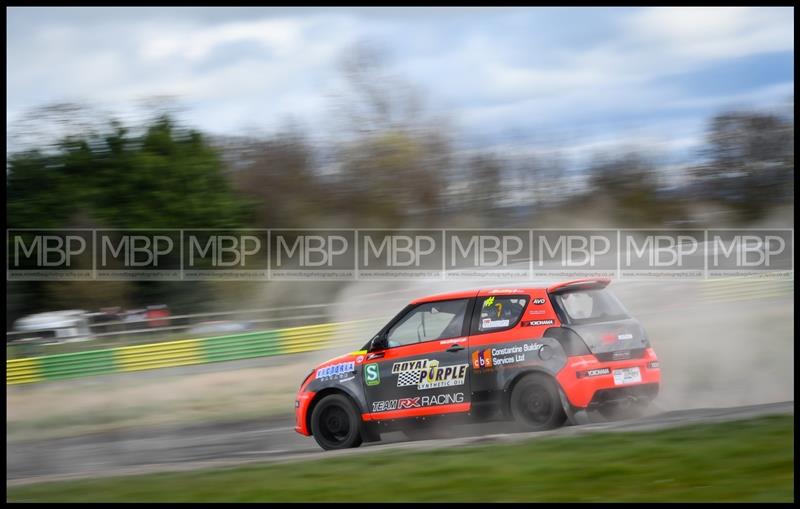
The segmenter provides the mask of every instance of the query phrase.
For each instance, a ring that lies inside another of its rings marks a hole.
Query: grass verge
[[[567,438],[545,438],[518,443],[422,451],[391,451],[306,462],[92,480],[39,484],[8,488],[7,501],[107,502],[120,501],[457,501],[793,501],[793,416],[771,416],[751,420],[697,425],[648,432],[600,433]]]

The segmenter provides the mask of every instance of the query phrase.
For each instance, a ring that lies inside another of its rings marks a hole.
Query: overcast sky
[[[390,70],[423,88],[432,109],[449,115],[468,140],[560,145],[587,150],[632,139],[662,145],[669,150],[688,151],[697,145],[705,119],[721,109],[732,107],[772,108],[786,105],[793,92],[793,8],[651,8],[637,9],[569,8],[464,8],[460,9],[338,8],[8,8],[7,13],[7,109],[9,125],[29,108],[55,101],[82,101],[123,113],[140,98],[158,94],[178,95],[186,109],[184,117],[198,128],[215,133],[237,134],[253,127],[269,131],[291,119],[314,127],[330,110],[330,95],[336,87],[336,66],[341,53],[359,41],[370,41],[388,50]]]

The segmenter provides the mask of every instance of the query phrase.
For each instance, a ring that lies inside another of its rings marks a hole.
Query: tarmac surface
[[[741,420],[765,415],[794,414],[793,401],[725,408],[705,408],[655,413],[638,419],[570,426],[543,432],[515,432],[511,423],[493,423],[489,434],[485,425],[469,424],[453,427],[448,438],[409,440],[400,432],[384,433],[381,442],[364,444],[360,448],[340,451],[322,451],[312,438],[299,435],[294,431],[292,417],[286,416],[269,421],[246,421],[176,428],[165,427],[102,433],[65,438],[7,444],[7,486],[47,481],[103,477],[158,472],[234,466],[250,463],[280,462],[321,459],[351,454],[373,454],[385,450],[408,449],[429,449],[497,442],[524,440],[548,436],[571,436],[584,433],[642,431],[706,422]]]

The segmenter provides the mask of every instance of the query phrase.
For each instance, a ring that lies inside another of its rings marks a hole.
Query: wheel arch
[[[311,424],[311,417],[316,406],[322,399],[330,395],[338,394],[343,395],[348,398],[353,405],[359,416],[359,420],[364,412],[364,410],[358,402],[357,398],[347,390],[341,387],[326,387],[315,394],[306,411],[305,418],[306,429],[308,430],[310,435],[314,435]]]
[[[510,409],[511,395],[514,388],[521,380],[529,376],[536,375],[541,375],[550,379],[554,384],[559,392],[562,405],[563,407],[565,400],[563,390],[554,373],[540,366],[533,366],[516,374],[508,380],[507,380],[503,390],[503,397],[501,403],[501,411],[506,417],[510,417],[511,413]]]

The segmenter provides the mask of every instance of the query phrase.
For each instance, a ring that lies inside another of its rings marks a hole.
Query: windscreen
[[[389,347],[399,346],[439,339],[448,339],[461,335],[468,299],[459,300],[443,301],[421,304],[415,308],[388,331],[387,336]]]
[[[555,299],[567,316],[570,323],[580,324],[619,320],[629,318],[629,314],[612,293],[604,289],[595,289],[591,290],[575,291],[556,294]]]

